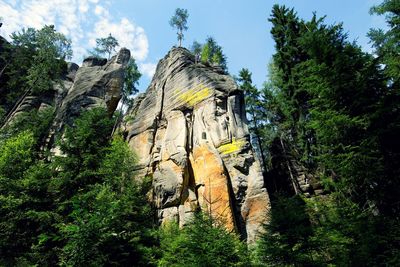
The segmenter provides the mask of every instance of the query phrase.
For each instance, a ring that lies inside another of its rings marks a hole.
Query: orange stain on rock
[[[193,153],[191,156],[191,161],[195,182],[198,189],[198,196],[201,207],[203,211],[211,212],[211,215],[222,220],[228,230],[232,230],[235,228],[229,194],[227,177],[223,168],[223,164],[218,154],[212,152],[207,145],[202,145],[199,147],[194,148]]]

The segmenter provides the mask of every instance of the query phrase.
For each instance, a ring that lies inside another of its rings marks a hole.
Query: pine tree
[[[219,223],[214,219],[203,214],[196,214],[194,220],[182,229],[179,229],[178,225],[172,223],[161,229],[161,242],[160,240],[161,257],[158,261],[158,266],[249,266],[250,264],[245,245],[238,238],[235,234],[227,232],[223,225]]]
[[[225,55],[223,53],[222,48],[221,46],[217,44],[216,40],[212,37],[207,37],[206,42],[203,46],[201,51],[200,58],[203,63],[207,63],[219,66],[225,71],[227,71],[227,59]]]
[[[106,54],[109,60],[111,58],[111,54],[116,51],[116,47],[120,46],[119,45],[119,43],[116,38],[111,35],[111,32],[108,37],[102,38],[97,38],[96,41],[96,46],[92,52],[89,52],[93,55],[97,57],[99,57],[105,54]]]
[[[199,42],[195,41],[194,41],[190,49],[191,49],[191,51],[195,56],[195,61],[196,63],[200,61],[201,54],[202,50],[202,46]]]
[[[142,266],[150,266],[152,256],[150,247],[156,244],[152,235],[152,231],[154,214],[145,196],[149,189],[150,183],[146,182],[142,183],[133,180],[134,158],[128,146],[120,137],[116,137],[106,151],[98,173],[100,181],[90,186],[83,192],[76,192],[71,199],[72,209],[68,217],[68,223],[62,225],[60,230],[65,243],[63,247],[60,260],[62,265],[81,266],[85,264],[101,266],[110,265],[125,266],[129,265]]]
[[[184,36],[183,31],[185,31],[189,28],[187,27],[188,11],[185,9],[177,8],[173,17],[172,16],[169,22],[170,26],[177,29],[177,38],[179,42],[179,47],[181,47]]]
[[[393,143],[393,134],[397,128],[394,122],[399,116],[393,105],[396,98],[390,87],[396,79],[383,76],[379,64],[379,59],[365,53],[353,42],[349,42],[341,24],[333,25],[326,25],[323,18],[317,18],[315,14],[310,21],[299,20],[293,10],[284,7],[274,6],[271,22],[273,23],[272,32],[277,51],[273,58],[271,79],[263,93],[263,97],[267,102],[262,105],[274,113],[266,115],[274,133],[269,141],[271,158],[280,161],[272,166],[280,169],[269,172],[280,178],[285,171],[291,174],[290,165],[282,167],[282,158],[304,163],[308,168],[308,173],[314,173],[331,193],[328,201],[324,198],[314,198],[315,202],[307,208],[307,214],[319,214],[317,219],[313,218],[311,226],[313,231],[304,242],[311,244],[311,252],[313,256],[305,260],[313,263],[357,265],[360,261],[371,265],[377,264],[376,257],[382,262],[397,263],[399,259],[395,256],[397,249],[393,249],[398,243],[392,236],[397,234],[397,230],[382,231],[378,229],[387,221],[388,230],[398,225],[397,206],[393,190],[398,190],[398,182],[393,175],[399,169],[392,164],[398,155],[396,146],[385,144],[382,137]],[[286,232],[276,235],[277,240],[273,241],[285,246],[291,245],[289,241],[281,238]],[[264,256],[279,261],[280,251],[271,250]],[[380,241],[380,246],[374,245],[373,239]],[[369,232],[365,237],[362,229]],[[280,142],[282,149],[276,149]],[[334,220],[341,220],[340,225]],[[391,72],[385,71],[386,76]]]

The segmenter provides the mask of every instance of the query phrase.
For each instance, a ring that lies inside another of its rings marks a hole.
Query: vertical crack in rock
[[[228,190],[230,198],[230,203],[233,213],[235,228],[238,232],[240,235],[241,239],[245,240],[247,239],[247,235],[245,225],[243,221],[243,219],[240,215],[240,203],[236,202],[236,198],[233,190],[231,178],[225,164],[223,164],[224,170],[226,174],[228,183]]]
[[[150,153],[154,156],[157,152],[157,155],[159,151],[155,152],[154,149],[156,144],[155,139],[156,141],[157,131],[159,129],[160,123],[162,119],[163,114],[164,102],[164,93],[166,82],[166,80],[161,87],[161,88],[160,109],[155,117],[153,123],[154,128],[153,131],[153,139],[152,137],[153,142],[150,147]],[[158,160],[154,158],[153,157],[152,166],[152,172],[154,173]],[[156,149],[158,149],[157,146]]]
[[[128,123],[126,136],[130,146],[139,157],[138,176],[151,175],[153,178],[153,201],[159,212],[158,213],[161,223],[175,219],[182,227],[193,217],[193,213],[200,209],[223,221],[228,229],[235,229],[251,243],[255,240],[258,232],[267,219],[267,214],[270,207],[268,195],[266,191],[260,165],[251,148],[242,91],[240,91],[232,77],[215,68],[195,63],[193,55],[185,48],[173,48],[159,63],[151,84],[137,105],[127,112],[128,116],[135,115],[133,121]]]

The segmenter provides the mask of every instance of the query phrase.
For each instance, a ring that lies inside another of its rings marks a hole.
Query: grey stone
[[[250,242],[254,241],[262,225],[267,219],[267,214],[270,207],[268,195],[264,185],[260,164],[255,157],[250,143],[243,94],[233,79],[219,68],[196,63],[192,54],[184,48],[173,48],[159,63],[151,83],[146,92],[135,99],[132,107],[125,117],[134,119],[125,121],[125,136],[131,148],[138,155],[142,173],[153,176],[153,200],[159,211],[160,218],[163,222],[178,215],[179,224],[183,226],[188,223],[197,209],[211,211],[211,215],[222,219],[228,229],[235,229]],[[177,210],[176,215],[170,216],[162,215],[164,210],[170,212],[173,207]]]

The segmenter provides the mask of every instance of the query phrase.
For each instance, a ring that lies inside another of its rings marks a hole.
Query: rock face
[[[75,71],[70,71],[69,75],[73,77],[73,84],[63,100],[57,113],[56,120],[58,131],[66,124],[72,124],[73,120],[79,115],[82,110],[90,109],[96,107],[105,107],[111,116],[116,108],[121,97],[122,88],[124,79],[124,68],[127,64],[130,58],[130,51],[123,47],[118,53],[109,60],[90,57],[85,59],[81,67]]]
[[[186,224],[192,217],[194,212],[199,209],[209,212],[213,216],[223,220],[228,229],[235,229],[250,242],[254,241],[262,223],[266,221],[267,213],[270,207],[268,194],[265,187],[259,161],[255,157],[250,144],[245,112],[243,92],[239,90],[233,79],[218,68],[196,63],[194,58],[185,48],[173,48],[159,63],[154,77],[147,91],[137,97],[128,115],[135,119],[126,122],[125,134],[130,146],[137,153],[139,160],[138,175],[150,175],[153,179],[153,200],[162,223],[172,220],[178,220],[180,225]]]
[[[54,139],[56,135],[63,131],[65,125],[72,125],[75,118],[84,110],[96,107],[105,107],[111,116],[116,108],[121,97],[121,92],[124,79],[124,69],[130,58],[130,50],[122,48],[119,53],[107,61],[106,59],[88,58],[84,60],[81,67],[74,63],[68,63],[68,68],[60,83],[55,84],[53,90],[37,95],[28,94],[21,98],[14,109],[9,115],[6,124],[10,123],[20,114],[36,109],[42,109],[50,106],[54,107],[55,117],[54,122],[45,146],[52,148],[54,144]]]

